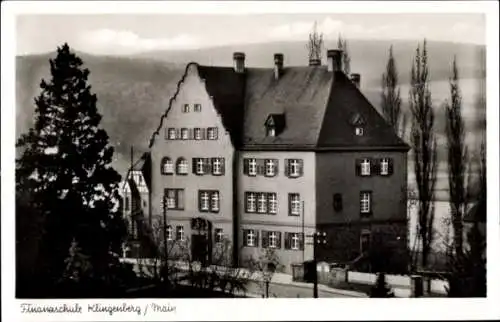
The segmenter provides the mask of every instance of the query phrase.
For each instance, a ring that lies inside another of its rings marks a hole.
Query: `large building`
[[[165,100],[164,111],[151,138],[148,152],[141,165],[148,177],[142,181],[148,184],[144,220],[151,223],[167,218],[167,239],[189,242],[193,258],[210,262],[213,248],[223,240],[229,240],[233,246],[233,262],[242,265],[250,256],[256,256],[265,248],[274,248],[286,271],[290,271],[292,264],[312,259],[315,251],[317,259],[329,262],[352,263],[376,253],[392,266],[406,269],[407,235],[407,155],[409,148],[395,133],[360,91],[360,74],[353,74],[349,78],[342,70],[342,51],[327,50],[327,67],[311,61],[309,66],[285,67],[283,54],[274,54],[274,69],[246,68],[244,53],[234,53],[234,67],[209,67],[189,62],[173,96]],[[326,242],[314,248],[309,236],[320,231]]]

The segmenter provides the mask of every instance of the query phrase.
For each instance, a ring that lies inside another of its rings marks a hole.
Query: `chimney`
[[[332,72],[341,71],[343,70],[342,61],[342,56],[343,51],[339,49],[335,49],[331,50],[327,50],[327,61],[328,71]]]
[[[360,88],[360,79],[361,77],[359,73],[352,73],[351,76],[351,81],[355,84],[357,88]]]
[[[241,52],[234,52],[233,55],[234,67],[234,71],[237,73],[243,73],[245,69],[245,53]]]
[[[274,76],[277,81],[283,73],[284,55],[281,53],[275,53],[274,56]]]

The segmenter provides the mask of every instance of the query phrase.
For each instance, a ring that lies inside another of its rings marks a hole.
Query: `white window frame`
[[[290,214],[292,215],[296,215],[300,216],[301,208],[300,194],[296,193],[292,193],[294,194],[291,194],[291,198],[290,207],[291,205]]]
[[[364,129],[361,127],[357,127],[356,126],[355,131],[356,136],[363,136],[364,134]]]
[[[201,112],[201,104],[197,103],[195,104],[194,105],[194,109],[193,107],[194,112]]]
[[[267,213],[267,198],[266,193],[260,193],[258,194],[257,203],[257,212],[260,213]]]
[[[278,235],[276,231],[270,231],[268,237],[268,247],[271,248],[277,248],[277,243]]]
[[[224,233],[222,228],[218,228],[214,229],[216,230],[216,243],[218,243],[222,242],[224,237]]]
[[[200,128],[194,128],[194,139],[197,140],[202,140],[202,129]]]
[[[265,170],[266,176],[274,176],[276,172],[276,160],[270,159],[266,159],[265,162]]]
[[[247,246],[255,247],[255,243],[256,235],[253,229],[249,229],[247,232]]]
[[[162,165],[163,169],[163,174],[173,174],[174,172],[174,168],[172,159],[168,158],[169,159],[164,159],[164,161]]]
[[[369,176],[371,173],[371,167],[370,160],[368,159],[363,159],[360,164],[360,172],[361,176]]]
[[[385,176],[389,175],[389,159],[387,158],[382,158],[380,164],[380,175]]]
[[[257,174],[257,160],[255,158],[252,158],[248,159],[248,174],[251,176],[256,176]]]
[[[196,162],[196,174],[204,174],[204,159],[202,158],[198,158]]]
[[[167,225],[167,231],[166,229],[167,235],[167,241],[172,241],[173,239],[173,227],[171,225]]]
[[[201,191],[200,194],[200,210],[203,211],[210,211],[210,193],[207,191]]]
[[[189,113],[190,108],[189,104],[183,104],[182,111],[184,113]]]
[[[247,195],[247,201],[246,199],[247,205],[247,212],[250,213],[255,213],[257,209],[257,200],[256,193],[252,192],[248,192]]]
[[[177,170],[179,174],[187,174],[188,172],[188,163],[187,159],[181,159],[179,163],[178,162],[178,166]]]
[[[181,128],[181,139],[184,140],[188,140],[189,138],[189,129],[187,128]]]
[[[371,193],[367,192],[362,192],[360,198],[360,212],[364,214],[370,213],[371,211]]]
[[[176,134],[176,129],[174,128],[168,128],[168,138],[169,140],[173,140],[177,139]]]
[[[293,250],[299,250],[300,240],[299,233],[291,233],[290,244],[290,248]]]
[[[268,199],[269,205],[269,213],[276,214],[277,212],[278,202],[277,197],[277,193],[269,193]]]
[[[212,167],[213,165],[213,173],[214,175],[218,175],[222,174],[222,162],[221,158],[215,158]]]
[[[300,174],[300,160],[298,159],[291,159],[289,162],[289,173],[291,177],[298,177]]]
[[[214,212],[218,212],[220,208],[219,203],[220,205],[220,196],[219,191],[213,191],[212,193],[211,191],[210,202],[210,210]]]
[[[207,136],[208,140],[216,140],[216,135],[215,137],[216,129],[218,128],[212,127],[211,127],[207,129]]]
[[[186,240],[185,239],[185,235],[184,228],[183,226],[177,226],[181,228],[179,230],[178,232],[179,236],[179,240],[182,241]]]

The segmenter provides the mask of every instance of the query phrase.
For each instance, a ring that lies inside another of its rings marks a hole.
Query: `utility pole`
[[[167,208],[166,195],[164,195],[163,198],[163,229],[164,249],[164,255],[165,261],[164,274],[165,274],[164,278],[166,283],[168,283],[168,263],[167,238]]]
[[[307,236],[313,238],[313,262],[312,260],[314,272],[313,289],[313,298],[318,298],[318,284],[317,263],[317,250],[320,245],[325,245],[326,243],[326,232],[316,232],[312,235]]]

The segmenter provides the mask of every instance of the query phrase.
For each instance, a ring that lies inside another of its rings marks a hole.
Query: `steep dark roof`
[[[245,83],[245,75],[243,74],[234,72],[233,68],[227,67],[211,67],[198,65],[198,70],[200,77],[205,80],[205,83],[208,94],[212,97],[215,108],[221,117],[224,127],[229,133],[234,145],[238,147],[241,143],[241,126],[243,118],[243,111]]]
[[[134,163],[131,168],[128,169],[126,175],[125,174],[125,179],[129,184],[130,185],[130,182],[133,181],[130,175],[131,170],[132,171],[140,171],[143,175],[145,181],[148,188],[149,190],[151,187],[151,157],[149,152],[145,152],[141,157],[141,158]]]

